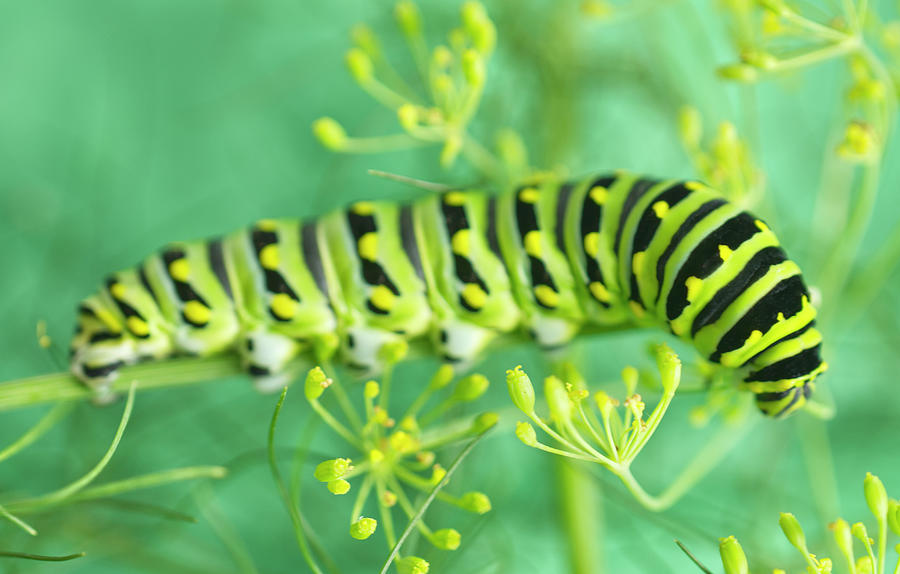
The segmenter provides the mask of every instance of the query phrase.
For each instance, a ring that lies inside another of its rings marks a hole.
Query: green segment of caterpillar
[[[544,348],[560,347],[590,328],[655,324],[688,341],[713,362],[746,372],[744,380],[764,414],[780,417],[801,407],[812,392],[814,379],[828,367],[820,358],[821,335],[815,328],[815,311],[797,265],[788,259],[769,227],[700,183],[650,179],[621,172],[568,182],[546,180],[495,196],[479,190],[457,190],[428,196],[413,203],[361,202],[313,221],[266,220],[218,239],[173,244],[132,269],[111,274],[100,291],[82,302],[71,350],[71,371],[102,394],[121,366],[181,354],[203,356],[236,351],[261,390],[281,387],[294,375],[286,367],[304,353],[316,361],[336,354],[346,365],[377,371],[381,346],[398,339],[426,341],[442,359],[463,365],[471,362],[500,337],[524,331]]]

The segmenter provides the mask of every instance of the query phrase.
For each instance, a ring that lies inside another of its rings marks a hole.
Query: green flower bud
[[[626,391],[625,396],[628,397],[635,394],[639,378],[639,373],[636,368],[627,365],[622,371],[621,375]]]
[[[406,416],[400,421],[399,426],[400,428],[411,433],[418,433],[420,429],[416,420],[415,416]]]
[[[469,85],[477,88],[484,85],[485,77],[485,70],[483,58],[477,51],[470,49],[463,54],[462,63],[462,67],[465,79]]]
[[[378,358],[387,364],[395,364],[401,361],[407,356],[409,349],[408,342],[404,339],[397,339],[383,343],[378,352]]]
[[[552,416],[558,421],[565,421],[571,419],[573,406],[565,386],[559,378],[554,376],[550,376],[545,379],[544,392]]]
[[[486,412],[477,416],[472,425],[471,430],[474,433],[480,434],[495,426],[499,419],[499,415],[494,412]]]
[[[449,364],[444,363],[434,374],[429,383],[429,389],[434,390],[440,389],[448,385],[453,380],[454,374],[454,368]]]
[[[324,373],[320,367],[315,367],[308,372],[305,382],[305,395],[308,400],[312,401],[317,399],[322,395],[324,391],[332,382]]]
[[[536,433],[533,427],[530,423],[519,421],[516,426],[515,434],[522,442],[528,446],[533,447],[537,446],[537,440]]]
[[[658,369],[659,369],[663,388],[666,393],[674,393],[680,382],[682,364],[679,358],[671,348],[664,344],[657,346],[655,350]]]
[[[357,521],[353,522],[350,527],[350,535],[357,540],[364,540],[371,536],[375,531],[377,527],[377,520],[365,517],[360,517]]]
[[[408,131],[414,129],[418,126],[419,117],[418,108],[412,104],[407,103],[400,106],[397,110],[398,120],[402,128]]]
[[[688,149],[695,149],[699,148],[702,136],[702,119],[698,110],[694,107],[686,106],[680,110],[678,119],[680,136],[683,143]]]
[[[439,464],[434,464],[432,468],[432,474],[429,480],[433,485],[436,485],[443,480],[447,473],[446,469]]]
[[[734,536],[720,539],[720,554],[725,571],[725,574],[749,574],[749,566],[745,554],[740,544]]]
[[[435,459],[435,454],[431,451],[419,451],[416,455],[417,462],[423,467],[427,467],[432,465]]]
[[[460,546],[461,536],[457,530],[453,529],[441,529],[433,533],[431,541],[437,548],[444,550],[455,550]]]
[[[517,366],[515,369],[506,371],[506,380],[510,396],[516,407],[524,413],[529,415],[534,413],[535,398],[534,389],[531,381],[527,374],[523,371],[521,366]]]
[[[410,435],[406,431],[399,430],[390,435],[388,439],[389,448],[399,453],[404,453],[413,451],[417,445],[417,441]]]
[[[888,509],[888,523],[891,529],[895,534],[900,535],[900,502],[890,499]]]
[[[802,552],[806,553],[807,551],[805,536],[799,522],[793,514],[789,513],[781,513],[779,523],[788,541],[795,547]]]
[[[364,397],[368,399],[374,399],[380,394],[380,388],[379,383],[373,380],[370,380],[365,383],[364,390]]]
[[[496,29],[482,4],[476,1],[469,1],[463,5],[461,13],[463,25],[464,29],[471,39],[472,43],[479,52],[486,54],[492,51],[496,42]]]
[[[333,150],[340,150],[344,148],[346,143],[347,137],[346,133],[340,124],[332,118],[326,117],[322,117],[313,122],[312,129],[315,136],[325,148]]]
[[[380,54],[380,47],[377,39],[374,33],[367,25],[361,23],[354,26],[351,31],[351,39],[356,46],[370,56],[374,57]]]
[[[421,33],[421,16],[418,8],[416,4],[408,0],[402,0],[395,5],[395,18],[403,33],[407,36],[417,35]]]
[[[433,51],[432,56],[432,64],[440,70],[444,70],[450,66],[453,60],[453,56],[451,50],[445,46],[441,45],[437,45]]]
[[[314,472],[315,478],[321,482],[329,482],[341,478],[351,468],[351,460],[344,458],[337,458],[324,461],[318,464]]]
[[[441,151],[439,162],[442,167],[447,168],[451,167],[454,163],[458,155],[462,148],[462,138],[457,134],[453,133],[448,136]]]
[[[618,405],[618,400],[611,398],[605,391],[599,390],[594,395],[594,399],[603,418],[606,418],[610,414],[614,407]]]
[[[384,490],[382,497],[382,501],[388,508],[395,506],[398,500],[398,498],[396,494],[389,490]]]
[[[327,487],[329,491],[336,495],[341,495],[345,494],[350,490],[351,486],[349,482],[343,479],[338,479],[327,482]]]
[[[862,522],[857,522],[852,525],[851,530],[852,535],[864,543],[871,543],[871,540],[868,536],[867,528],[865,526]]]
[[[747,64],[741,63],[728,65],[717,68],[717,73],[722,79],[732,80],[743,83],[752,83],[758,80],[759,74],[756,68]]]
[[[492,507],[490,500],[486,494],[476,491],[464,493],[460,499],[460,506],[467,511],[479,514],[484,514],[490,511]]]
[[[879,522],[885,520],[888,512],[888,498],[885,487],[882,482],[877,476],[867,473],[864,482],[864,493],[869,509]]]
[[[874,134],[870,126],[862,122],[858,122],[854,121],[849,123],[845,131],[844,137],[837,150],[839,155],[845,159],[857,161],[866,161],[872,159],[878,150],[878,145]]]
[[[489,385],[488,379],[483,375],[476,373],[463,378],[457,384],[453,392],[453,398],[459,401],[467,402],[475,400],[485,393]]]
[[[346,64],[353,78],[360,84],[367,84],[372,80],[373,74],[373,67],[372,62],[368,55],[362,50],[358,48],[353,48],[346,53],[345,60]]]
[[[750,65],[764,70],[772,68],[777,64],[778,60],[776,57],[771,54],[761,50],[746,50],[741,55],[742,61]]]
[[[853,555],[853,539],[850,526],[844,519],[839,519],[829,526],[833,531],[835,540],[838,547],[842,554],[852,561]]]
[[[429,572],[430,564],[423,559],[415,556],[407,556],[395,562],[397,566],[398,574],[426,574]]]

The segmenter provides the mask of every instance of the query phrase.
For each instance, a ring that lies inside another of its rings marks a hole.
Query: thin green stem
[[[463,449],[450,466],[442,479],[425,499],[420,506],[414,517],[412,518],[399,539],[390,552],[379,574],[387,574],[390,566],[399,553],[400,548],[436,497],[437,493],[441,491],[463,461],[482,438],[483,438],[487,431],[485,431],[477,436]]]
[[[588,574],[603,570],[603,525],[602,506],[600,502],[599,483],[591,478],[585,470],[570,461],[559,459],[556,462],[556,473],[562,518],[570,556],[570,571],[574,574]]]
[[[361,486],[359,489],[350,514],[350,522],[351,524],[360,518],[363,508],[371,490],[374,481],[373,474],[369,473],[365,477]]]
[[[2,551],[0,551],[0,557],[15,558],[40,561],[58,562],[76,559],[87,555],[83,552],[68,555],[56,556],[41,555],[25,553]]]
[[[378,478],[375,483],[377,495],[377,502],[379,510],[379,515],[387,544],[393,548],[397,546],[397,540],[394,528],[391,508],[385,503],[385,498],[386,488],[382,478]]]
[[[765,69],[766,72],[773,73],[778,73],[809,66],[849,54],[858,50],[860,46],[860,42],[858,38],[854,37],[848,37],[842,41],[831,44],[822,48],[804,53],[787,59],[779,60]]]
[[[14,442],[0,452],[0,462],[6,460],[32,444],[42,436],[60,420],[71,410],[73,403],[65,402],[58,403],[30,429]]]
[[[10,513],[7,509],[0,505],[0,516],[11,522],[32,536],[37,536],[37,531],[26,522],[14,515]]]
[[[326,409],[321,404],[317,399],[308,401],[310,404],[323,421],[331,427],[334,431],[340,435],[351,444],[364,451],[363,445],[360,443],[359,439],[342,424]]]
[[[353,407],[351,402],[338,377],[334,374],[332,374],[331,379],[332,383],[329,388],[334,393],[341,408],[351,425],[357,433],[361,433],[363,426],[362,422],[357,412]],[[333,365],[329,363],[324,366],[329,374],[336,372]]]

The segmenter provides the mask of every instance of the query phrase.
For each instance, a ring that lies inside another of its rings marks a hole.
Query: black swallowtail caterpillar
[[[286,365],[300,353],[338,353],[348,365],[377,369],[381,345],[396,339],[427,339],[444,359],[460,363],[473,359],[500,335],[525,328],[542,347],[563,346],[583,328],[654,323],[691,342],[705,357],[726,367],[747,369],[745,381],[763,412],[778,417],[802,406],[826,365],[820,358],[821,334],[814,328],[815,312],[797,265],[788,258],[766,224],[698,182],[660,181],[621,172],[567,183],[547,181],[494,196],[478,190],[449,191],[403,205],[387,202],[361,202],[313,221],[267,220],[215,240],[175,243],[133,268],[110,275],[101,290],[81,303],[70,368],[86,383],[103,388],[123,365],[185,353],[202,356],[236,350],[259,386],[283,385]]]

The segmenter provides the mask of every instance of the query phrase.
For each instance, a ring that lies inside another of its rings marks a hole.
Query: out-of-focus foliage
[[[527,449],[511,435],[517,417],[500,382],[506,368],[523,363],[536,381],[551,373],[552,365],[528,344],[498,351],[477,367],[492,380],[478,407],[500,409],[500,429],[480,441],[450,482],[488,493],[492,511],[482,516],[446,504],[428,508],[428,522],[454,525],[465,543],[450,553],[411,537],[401,569],[415,571],[419,555],[436,572],[565,572],[575,563],[581,571],[688,572],[695,566],[670,541],[677,537],[705,564],[718,563],[717,537],[733,533],[756,570],[808,565],[772,528],[779,512],[790,510],[803,522],[808,548],[826,548],[834,536],[823,526],[836,515],[859,516],[865,509],[856,489],[861,472],[872,471],[894,492],[900,479],[896,440],[900,427],[900,400],[894,376],[900,366],[900,291],[896,145],[889,135],[899,52],[897,6],[888,2],[804,4],[742,1],[605,2],[496,0],[485,3],[497,36],[485,54],[483,87],[474,67],[450,85],[478,86],[479,111],[464,123],[466,137],[515,151],[523,174],[531,167],[575,174],[620,168],[673,177],[706,177],[765,216],[821,295],[829,372],[818,387],[838,411],[827,425],[804,414],[784,422],[760,421],[716,468],[673,507],[657,515],[642,509],[614,479]],[[65,342],[77,303],[110,270],[127,267],[167,241],[219,234],[265,216],[312,217],[357,199],[414,197],[415,190],[365,174],[371,168],[449,184],[483,180],[483,166],[454,159],[453,136],[436,146],[364,155],[334,154],[320,146],[308,129],[321,116],[338,118],[349,134],[374,137],[418,124],[422,112],[386,113],[366,92],[366,63],[354,52],[345,68],[350,30],[365,21],[399,78],[415,78],[423,64],[408,56],[409,35],[396,32],[394,5],[348,0],[327,3],[235,0],[74,3],[54,0],[0,6],[0,235],[1,381],[59,369],[31,335],[42,318],[52,339]],[[0,558],[9,572],[250,572],[301,571],[304,567],[293,527],[266,463],[265,438],[276,398],[254,393],[244,377],[138,394],[119,447],[100,477],[111,484],[168,467],[226,466],[229,476],[200,488],[187,482],[28,515],[37,538],[8,522],[0,524],[4,549],[58,556],[85,550],[87,556],[59,564]],[[2,499],[25,499],[76,481],[108,447],[122,410],[80,404],[42,438],[0,465]],[[661,490],[708,437],[694,426],[727,409],[728,398],[679,391],[633,469],[654,493]],[[309,544],[335,559],[343,572],[371,572],[386,561],[383,542],[348,537],[347,510],[336,511],[335,486],[303,490],[303,516],[314,517]],[[635,332],[580,339],[567,353],[593,388],[612,388],[625,365],[651,366],[644,344],[662,335]],[[307,479],[317,463],[347,452],[341,437],[307,428],[313,413],[307,400],[285,402],[272,452],[287,464],[297,443],[306,445]],[[444,0],[420,5],[422,42],[454,46],[447,32],[459,25],[460,2]],[[413,403],[436,366],[432,359],[401,362],[393,373],[392,398],[401,410]],[[2,413],[0,450],[25,431],[44,413],[38,408]],[[688,366],[696,362],[691,350],[670,341]],[[451,418],[475,413],[458,403],[447,411]],[[866,52],[847,38],[864,31]],[[362,396],[361,382],[347,392]]]

